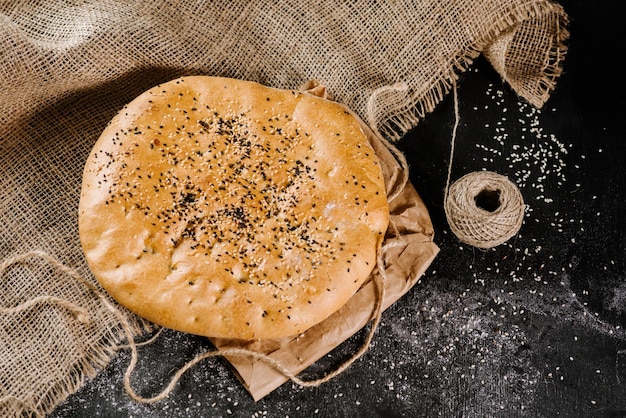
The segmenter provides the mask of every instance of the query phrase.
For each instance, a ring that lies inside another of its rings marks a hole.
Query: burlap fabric
[[[539,108],[547,100],[558,78],[567,40],[567,17],[561,6],[546,0],[359,1],[347,2],[264,1],[182,1],[46,0],[0,1],[0,262],[0,410],[3,416],[41,415],[48,412],[106,364],[124,338],[119,311],[100,294],[83,258],[78,239],[76,220],[82,168],[91,147],[110,118],[128,101],[157,83],[187,74],[210,74],[253,80],[275,87],[296,88],[308,79],[319,79],[337,100],[355,110],[376,133],[393,141],[415,126],[445,95],[456,78],[482,52],[510,86],[521,97]],[[124,312],[138,336],[151,326]]]

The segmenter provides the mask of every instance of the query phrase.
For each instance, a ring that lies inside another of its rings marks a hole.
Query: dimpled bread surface
[[[271,88],[252,82],[210,76],[191,76],[173,80],[150,89],[125,106],[105,128],[85,163],[79,210],[79,232],[84,253],[93,274],[108,293],[123,306],[149,320],[166,327],[203,336],[252,340],[296,335],[322,321],[343,306],[371,274],[389,222],[389,211],[380,164],[357,119],[340,104],[302,92]]]

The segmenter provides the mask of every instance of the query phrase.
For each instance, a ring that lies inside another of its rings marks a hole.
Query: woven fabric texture
[[[137,337],[151,328],[149,324],[113,307],[112,302],[101,294],[83,258],[77,232],[77,210],[83,163],[103,128],[121,107],[148,88],[182,75],[205,74],[252,80],[278,88],[297,88],[309,79],[319,80],[337,100],[356,111],[376,133],[393,142],[419,123],[446,95],[459,76],[481,52],[519,96],[541,108],[556,85],[566,51],[568,17],[561,6],[548,0],[393,0],[317,1],[232,1],[0,0],[0,247],[0,409],[9,416],[40,415],[50,411],[111,359],[125,335],[121,325],[125,317]]]

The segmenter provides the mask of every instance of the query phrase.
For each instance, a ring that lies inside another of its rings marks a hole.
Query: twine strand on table
[[[384,298],[384,281],[386,277],[383,252],[396,245],[401,245],[396,243],[385,246],[381,250],[377,259],[377,266],[379,273],[373,277],[377,293],[376,302],[372,314],[372,323],[366,339],[357,352],[332,371],[320,378],[309,380],[304,380],[300,378],[281,363],[267,354],[243,348],[223,348],[202,353],[189,361],[174,374],[169,383],[161,392],[152,397],[145,397],[140,395],[132,388],[131,377],[138,359],[137,345],[129,334],[129,347],[131,351],[131,360],[124,376],[124,387],[129,396],[138,403],[155,403],[164,399],[169,395],[185,372],[203,360],[213,357],[224,356],[232,356],[247,357],[264,362],[296,384],[302,387],[317,387],[333,379],[342,373],[364,354],[367,352],[380,323],[383,309],[382,305]]]
[[[453,80],[453,94],[455,119],[452,132],[450,153],[444,197],[444,209],[449,226],[456,237],[461,241],[469,245],[483,249],[493,248],[507,241],[518,233],[523,223],[525,207],[524,200],[517,186],[505,176],[489,171],[478,171],[467,174],[451,184],[452,164],[458,127],[460,122],[457,87]]]

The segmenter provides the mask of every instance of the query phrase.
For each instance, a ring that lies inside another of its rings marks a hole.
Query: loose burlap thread
[[[379,135],[391,141],[397,140],[426,116],[449,91],[453,82],[482,52],[512,89],[526,101],[541,108],[556,85],[566,48],[568,18],[562,7],[549,0],[402,1],[308,2],[299,1],[157,2],[102,0],[0,1],[0,192],[0,260],[4,260],[0,277],[0,379],[0,407],[7,416],[44,415],[106,365],[126,337],[120,318],[106,306],[108,302],[49,260],[68,267],[97,288],[80,250],[76,221],[82,168],[91,147],[108,121],[123,105],[148,88],[181,75],[206,74],[248,79],[279,88],[297,88],[305,80],[317,78],[333,92],[333,98],[354,110]],[[154,329],[151,325],[122,310],[135,337]],[[53,259],[38,256],[23,258],[24,254],[45,254]]]

